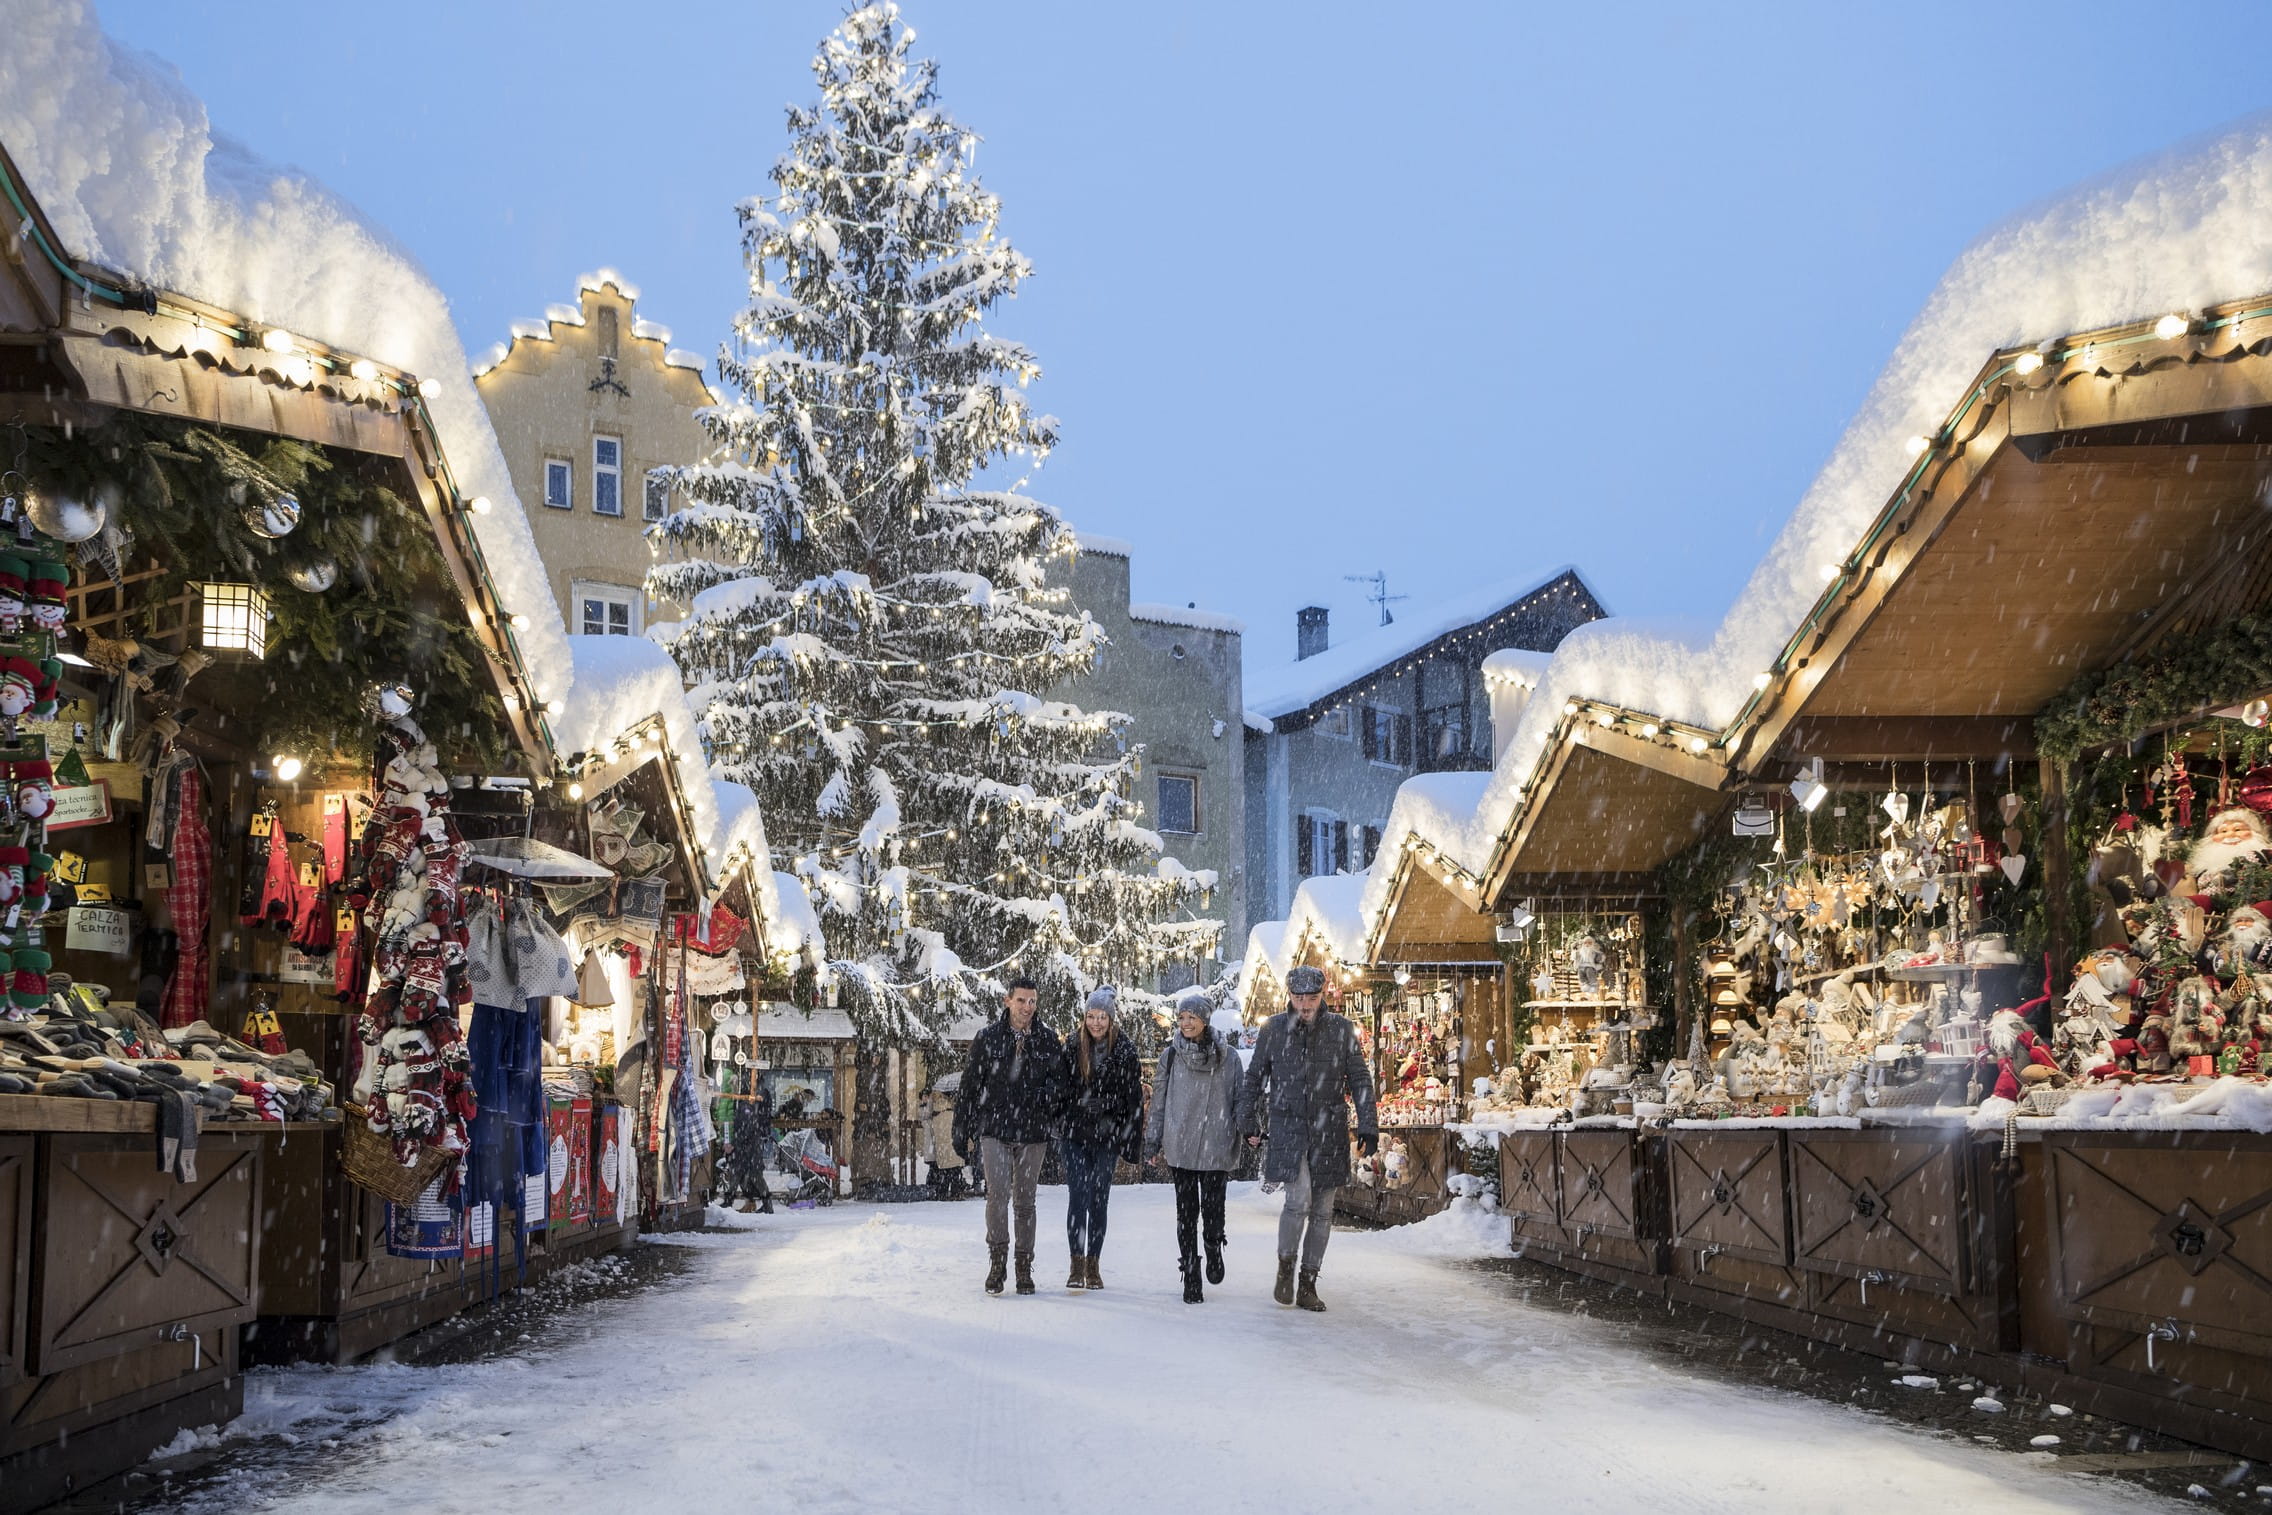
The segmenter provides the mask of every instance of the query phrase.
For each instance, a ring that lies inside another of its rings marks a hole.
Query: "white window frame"
[[[643,478],[642,509],[642,520],[651,523],[662,520],[669,512],[671,481],[668,475],[651,470]]]
[[[1200,775],[1188,772],[1165,772],[1155,774],[1160,791],[1158,798],[1160,829],[1163,833],[1179,836],[1197,836],[1203,833],[1200,808],[1201,796],[1201,784]],[[1165,788],[1171,782],[1188,784],[1191,788],[1190,829],[1184,831],[1172,830],[1165,825],[1166,817],[1164,799]]]
[[[572,582],[570,592],[571,624],[577,634],[620,634],[609,632],[593,633],[585,629],[584,602],[588,599],[597,599],[607,604],[628,606],[628,632],[623,634],[638,636],[644,633],[644,595],[640,589],[599,581],[576,580]]]
[[[594,477],[593,506],[595,514],[620,519],[623,514],[623,498],[624,450],[621,436],[595,435],[592,440],[592,464]],[[612,511],[602,508],[602,478],[613,478],[615,507]],[[616,459],[612,464],[602,463],[599,451],[604,444],[612,444]]]
[[[1353,853],[1347,842],[1347,824],[1334,810],[1312,807],[1300,812],[1299,823],[1310,840],[1310,871],[1303,872],[1300,866],[1301,846],[1297,835],[1295,853],[1299,878],[1330,876],[1344,871],[1345,852]],[[1343,827],[1341,847],[1333,846],[1335,826]],[[1320,852],[1332,854],[1321,859]]]
[[[1354,739],[1355,729],[1350,706],[1345,703],[1333,707],[1321,715],[1317,723],[1319,729],[1323,735],[1339,740],[1349,741]]]
[[[567,459],[547,457],[544,462],[543,488],[545,507],[567,510],[573,510],[573,463]],[[552,488],[556,468],[564,485],[562,498],[556,502],[553,497]]]
[[[1367,701],[1360,709],[1359,719],[1369,725],[1375,712],[1389,716],[1392,735],[1399,720],[1404,722],[1405,747],[1404,762],[1373,755],[1367,760],[1374,767],[1401,772],[1414,769],[1417,734],[1411,713],[1397,706]]]

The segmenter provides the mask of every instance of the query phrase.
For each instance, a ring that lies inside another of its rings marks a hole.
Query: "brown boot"
[[[990,1247],[990,1267],[985,1284],[986,1293],[997,1296],[1003,1292],[1008,1270],[1008,1249],[1004,1247]]]
[[[1321,1313],[1326,1310],[1326,1306],[1316,1293],[1317,1270],[1304,1268],[1299,1274],[1299,1281],[1294,1303],[1301,1309]]]
[[[1070,1263],[1069,1272],[1065,1288],[1070,1291],[1085,1290],[1087,1286],[1088,1268],[1088,1259],[1081,1255],[1072,1255]]]
[[[1015,1292],[1021,1295],[1032,1295],[1037,1291],[1032,1271],[1033,1256],[1029,1251],[1015,1255]]]
[[[1104,1286],[1100,1270],[1101,1255],[1092,1254],[1085,1259],[1085,1288],[1093,1290],[1101,1290]]]
[[[1292,1306],[1295,1301],[1295,1283],[1296,1261],[1295,1257],[1280,1257],[1278,1261],[1278,1268],[1272,1296],[1280,1306]]]

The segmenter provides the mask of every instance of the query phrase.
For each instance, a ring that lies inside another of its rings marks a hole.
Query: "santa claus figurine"
[[[2240,867],[2272,849],[2272,840],[2263,817],[2251,809],[2236,807],[2217,812],[2211,819],[2201,841],[2195,844],[2187,860],[2196,891],[2221,898],[2229,896],[2237,885]]]
[[[2026,1020],[2014,1009],[1997,1010],[1989,1022],[1984,1047],[1976,1062],[1982,1080],[1993,1074],[1992,1097],[2017,1102],[2024,1088],[2046,1083],[2065,1082],[2065,1076]]]
[[[2230,982],[2272,965],[2272,900],[2234,907],[2229,917],[2226,930],[2216,947],[2215,966],[2219,977]]]

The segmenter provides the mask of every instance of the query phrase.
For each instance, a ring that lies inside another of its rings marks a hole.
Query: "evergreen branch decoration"
[[[155,630],[149,610],[199,580],[240,580],[266,590],[272,613],[264,664],[267,697],[233,712],[225,737],[255,753],[362,754],[370,749],[369,723],[358,710],[361,690],[374,680],[406,681],[421,698],[418,720],[454,763],[500,774],[516,762],[484,652],[460,604],[423,511],[365,473],[356,460],[304,442],[120,411],[96,427],[73,432],[27,426],[7,439],[24,458],[22,470],[32,488],[110,502],[112,523],[131,539],[133,560],[155,566],[158,577],[138,587],[127,631],[144,636]],[[288,496],[300,502],[300,525],[282,539],[259,537],[245,523],[246,510]],[[337,582],[320,594],[295,587],[293,573],[324,563],[337,568]]]
[[[2204,636],[2193,638],[2148,657],[2080,675],[2043,706],[2035,721],[2037,749],[2043,756],[2070,762],[2088,750],[2132,742],[2152,731],[2207,714],[2211,710],[2272,689],[2272,616],[2243,616]]]

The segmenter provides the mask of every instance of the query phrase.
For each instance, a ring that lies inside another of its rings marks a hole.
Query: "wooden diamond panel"
[[[1573,1131],[1562,1134],[1559,1176],[1563,1225],[1575,1234],[1595,1234],[1630,1239],[1639,1236],[1641,1204],[1632,1133],[1621,1130]]]
[[[1961,1292],[1965,1287],[1966,1186],[1962,1137],[1886,1130],[1797,1130],[1787,1134],[1795,1225],[1793,1261],[1799,1268],[1941,1293]]]
[[[1786,1165],[1782,1133],[1771,1130],[1706,1131],[1674,1130],[1668,1135],[1672,1204],[1672,1240],[1682,1248],[1780,1265],[1790,1262],[1790,1239],[1787,1210]]]

